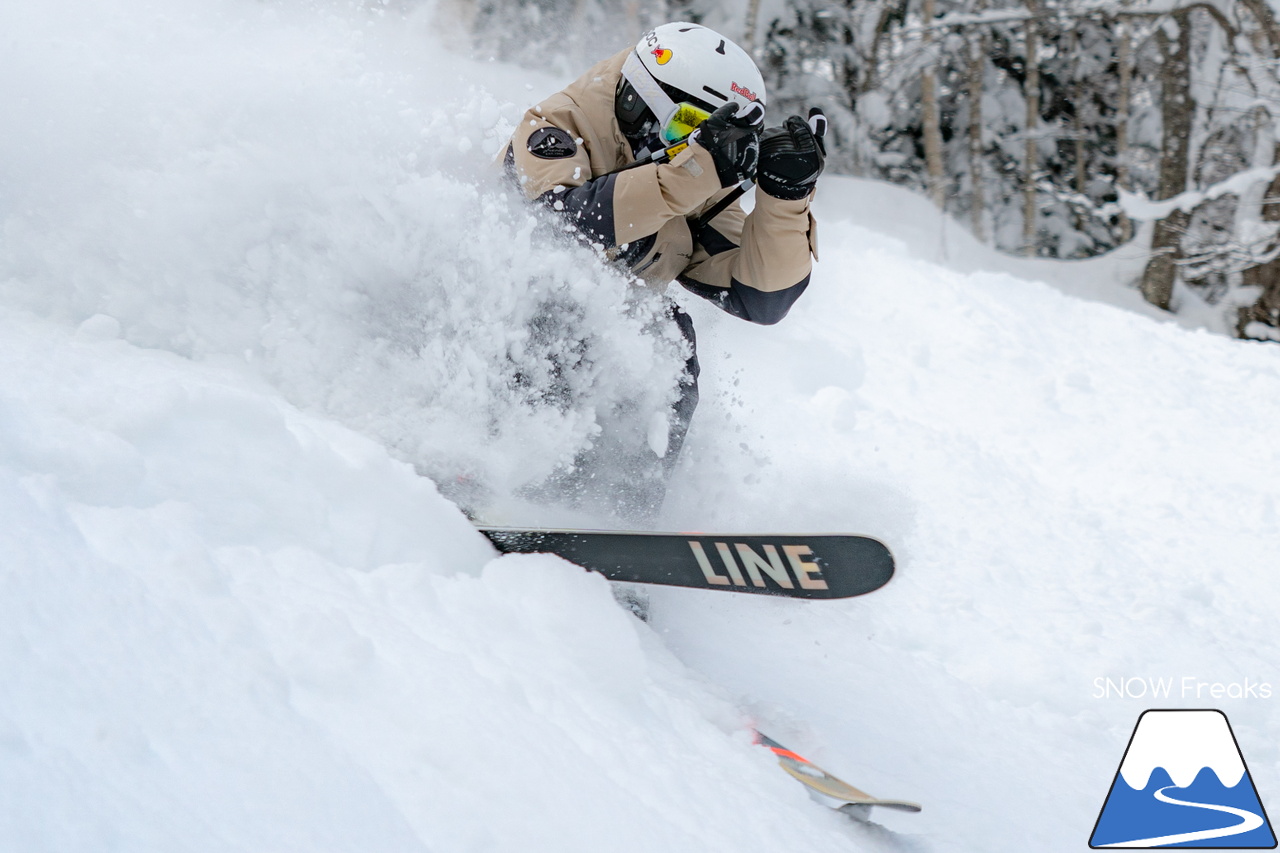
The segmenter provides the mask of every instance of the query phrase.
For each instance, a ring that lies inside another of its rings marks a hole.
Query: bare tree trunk
[[[1274,58],[1280,57],[1280,24],[1276,19],[1274,10],[1263,0],[1241,0],[1241,4],[1253,15],[1260,29],[1260,35],[1267,44],[1270,56]]]
[[[983,126],[983,81],[987,48],[987,34],[985,29],[980,29],[971,43],[968,71],[969,129],[969,167],[971,186],[970,207],[972,232],[978,240],[985,242],[984,148],[982,136]],[[981,11],[985,4],[978,2],[976,11]]]
[[[1242,285],[1260,287],[1262,292],[1257,301],[1252,305],[1239,309],[1236,332],[1238,337],[1246,337],[1246,327],[1253,322],[1258,322],[1274,327],[1280,327],[1280,256],[1264,264],[1244,270],[1242,277]],[[1272,223],[1280,222],[1280,174],[1271,180],[1261,207],[1261,220]],[[1275,147],[1274,162],[1280,165],[1280,145]]]
[[[1167,37],[1162,30],[1155,35],[1163,57],[1161,73],[1162,150],[1157,198],[1162,200],[1171,198],[1186,190],[1190,144],[1195,108],[1190,92],[1190,71],[1189,64],[1191,39],[1190,10],[1184,9],[1171,14],[1179,30],[1175,46],[1170,50]],[[1156,223],[1152,240],[1151,257],[1144,271],[1140,288],[1147,302],[1169,311],[1176,275],[1176,262],[1181,254],[1181,240],[1190,218],[1188,213],[1178,209]]]
[[[1079,195],[1084,195],[1088,188],[1087,163],[1087,150],[1084,127],[1085,85],[1079,74],[1079,30],[1073,28],[1071,32],[1070,48],[1073,59],[1073,79],[1071,87],[1071,94],[1073,105],[1072,125],[1074,154],[1074,189]]]
[[[745,51],[750,54],[754,53],[760,6],[760,0],[749,0],[747,8],[744,26],[742,46]]]
[[[892,4],[886,3],[880,9],[870,47],[870,52],[866,71],[862,78],[862,87],[859,94],[871,91],[880,85],[881,58],[887,41],[892,49],[894,34],[892,24],[896,11]],[[846,10],[855,0],[845,0]]]
[[[936,205],[942,208],[945,203],[944,169],[937,88],[936,71],[937,58],[934,49],[932,24],[936,15],[936,0],[923,0],[923,52],[925,64],[921,77],[922,101],[922,117],[927,178],[929,194]]]
[[[1132,90],[1132,50],[1129,19],[1122,13],[1116,20],[1116,36],[1118,43],[1117,59],[1119,80],[1118,89],[1116,131],[1116,180],[1118,190],[1131,191],[1129,140],[1129,120]],[[1121,239],[1126,242],[1133,238],[1133,223],[1123,211],[1120,215]]]
[[[1024,94],[1026,104],[1023,225],[1023,252],[1029,256],[1035,256],[1037,248],[1036,241],[1038,218],[1035,179],[1038,162],[1038,140],[1040,93],[1040,74],[1038,52],[1038,28],[1036,20],[1039,11],[1037,0],[1028,0],[1028,7],[1031,13],[1026,25],[1026,76]]]
[[[1261,295],[1253,305],[1241,308],[1238,313],[1236,333],[1240,337],[1246,337],[1246,327],[1253,322],[1259,322],[1273,327],[1280,327],[1280,256],[1266,263],[1244,270],[1242,276],[1242,285],[1261,287]],[[1261,39],[1265,42],[1272,58],[1280,58],[1280,27],[1270,6],[1258,0],[1242,0],[1242,4],[1252,13],[1258,25]],[[1261,207],[1260,218],[1265,222],[1280,222],[1280,176],[1275,176],[1268,187]],[[1272,162],[1280,166],[1280,145],[1276,145]]]
[[[625,5],[626,32],[637,33],[641,32],[638,4],[637,0],[629,0]]]

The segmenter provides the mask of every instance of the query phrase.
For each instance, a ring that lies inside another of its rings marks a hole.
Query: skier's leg
[[[648,589],[644,585],[616,582],[611,584],[611,591],[616,602],[625,609],[644,622],[648,622],[650,617],[650,598]]]
[[[672,305],[671,315],[682,336],[689,345],[690,353],[680,380],[679,396],[674,405],[669,427],[667,452],[661,461],[661,479],[657,481],[660,487],[652,490],[648,512],[649,517],[656,515],[665,496],[666,486],[677,462],[699,399],[698,381],[700,369],[696,348],[696,335],[692,318],[678,306]],[[646,623],[650,618],[650,602],[648,589],[640,585],[615,583],[612,591],[616,601]]]
[[[680,379],[679,396],[674,406],[670,425],[667,452],[663,459],[664,473],[669,477],[678,459],[694,413],[699,401],[698,379],[700,370],[696,346],[696,335],[692,318],[678,306],[673,305],[671,313],[673,320],[691,350]]]
[[[652,523],[664,501],[668,482],[675,468],[699,399],[698,378],[700,371],[696,350],[696,338],[692,318],[673,303],[668,314],[689,347],[689,354],[679,380],[678,396],[668,415],[668,431],[665,453],[660,457],[647,444],[620,454],[613,448],[608,449],[607,436],[601,443],[601,447],[624,475],[612,482],[609,501],[620,516],[636,524],[647,525]]]
[[[578,455],[573,466],[554,475],[530,493],[539,495],[543,501],[577,507],[593,506],[607,509],[620,519],[641,527],[650,524],[659,512],[665,496],[667,482],[677,463],[699,397],[698,386],[699,364],[696,352],[696,339],[691,317],[673,304],[668,315],[689,347],[689,354],[679,380],[676,399],[667,418],[667,444],[664,455],[658,456],[645,440],[644,423],[638,411],[618,412],[620,420],[606,424],[591,448]]]

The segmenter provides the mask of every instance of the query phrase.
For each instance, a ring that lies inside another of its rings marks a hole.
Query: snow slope
[[[704,397],[662,521],[670,528],[848,530],[877,534],[899,554],[898,578],[866,599],[816,604],[657,589],[651,627],[615,606],[606,582],[549,557],[497,558],[424,475],[508,494],[575,452],[617,400],[639,399],[639,419],[662,408],[679,353],[647,328],[652,299],[621,311],[627,284],[534,220],[492,181],[488,159],[525,104],[564,82],[462,57],[428,9],[317,2],[71,0],[0,8],[0,99],[9,106],[0,146],[0,515],[0,848],[16,850],[1081,850],[1138,715],[1146,707],[1221,707],[1229,716],[1264,803],[1280,789],[1276,547],[1280,350],[1193,331],[1071,294],[1100,289],[1054,267],[1053,288],[974,250],[943,257],[923,237],[917,199],[863,182],[825,178],[820,205],[822,259],[809,292],[781,326],[755,328],[680,296],[698,320]],[[750,721],[864,789],[923,802],[927,810],[857,826],[811,804],[744,732]],[[575,355],[524,333],[549,304],[588,342],[589,364],[573,378],[574,405],[550,402],[538,364]],[[1173,677],[1171,697],[1097,698],[1096,678]],[[1196,683],[1269,682],[1271,698],[1215,697]]]
[[[606,582],[550,557],[494,558],[487,544],[431,485],[366,438],[295,410],[253,377],[110,339],[115,325],[96,317],[75,332],[6,310],[0,323],[3,551],[0,663],[7,684],[0,707],[0,764],[5,782],[0,841],[5,850],[265,850],[658,849],[781,846],[800,836],[817,849],[839,849],[834,830],[809,820],[807,801],[749,741],[731,704],[675,661],[640,623],[615,605]]]

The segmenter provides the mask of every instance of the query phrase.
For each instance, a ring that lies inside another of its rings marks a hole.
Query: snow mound
[[[130,849],[212,850],[671,849],[685,845],[778,848],[800,836],[818,850],[837,850],[839,835],[805,820],[806,798],[750,740],[738,712],[666,653],[643,626],[614,603],[606,581],[552,557],[501,557],[431,485],[367,438],[294,409],[254,377],[83,333],[75,334],[5,309],[0,318],[0,546],[6,558],[0,577],[0,667],[7,681],[0,703],[0,770],[8,792],[0,819],[0,846],[11,850]]]

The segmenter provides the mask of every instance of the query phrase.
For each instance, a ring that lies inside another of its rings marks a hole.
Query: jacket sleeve
[[[809,209],[809,199],[780,200],[757,190],[755,209],[747,216],[736,203],[719,214],[694,235],[695,251],[690,264],[678,279],[684,287],[734,315],[758,324],[771,325],[783,319],[808,285],[811,272],[811,257],[816,257],[816,225]]]
[[[710,152],[694,143],[667,164],[650,164],[612,174],[592,178],[589,155],[571,120],[561,115],[555,125],[536,108],[527,112],[514,134],[507,155],[507,167],[528,199],[540,201],[563,215],[593,242],[611,248],[654,235],[671,219],[686,216],[721,190]]]

